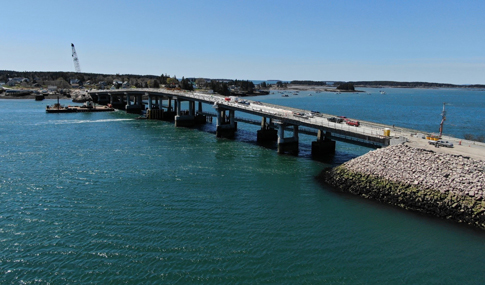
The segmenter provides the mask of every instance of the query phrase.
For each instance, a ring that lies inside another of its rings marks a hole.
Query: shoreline
[[[388,86],[384,85],[380,86],[374,85],[354,85],[355,87],[364,88],[382,89],[383,88],[393,88],[400,89],[398,88],[409,89],[421,89],[428,90],[435,89],[437,90],[442,89],[446,89],[450,90],[455,89],[466,89],[472,91],[485,91],[485,89],[481,88],[472,88],[464,86],[462,87],[428,87],[418,86],[414,87],[404,86]],[[292,84],[288,84],[288,88],[271,88],[270,90],[287,90],[310,91],[334,92],[336,92],[339,90],[333,91],[325,91],[331,88],[326,85],[310,85]],[[365,91],[350,91],[340,90],[340,92],[367,92]]]
[[[437,152],[431,150],[401,145],[397,145],[373,151],[349,161],[337,167],[325,170],[317,176],[317,180],[330,186],[340,191],[401,208],[467,224],[485,230],[485,161],[464,156]]]
[[[262,96],[271,95],[273,91],[304,91],[327,92],[334,93],[338,92],[345,93],[363,93],[368,92],[363,90],[338,90],[335,88],[329,88],[329,86],[323,85],[310,85],[292,84],[288,84],[287,88],[272,87],[268,89],[264,89],[270,94],[256,94],[240,95],[240,97]],[[436,90],[443,89],[451,90],[452,89],[466,89],[472,91],[485,91],[485,89],[470,88],[465,86],[461,87],[419,87],[397,86],[377,86],[357,85],[354,87],[378,89],[383,88],[393,88],[400,89],[398,88],[411,89],[421,89],[425,90],[436,89]],[[8,96],[4,93],[0,93],[0,99],[35,99],[35,94],[15,96]],[[55,95],[46,95],[44,99],[57,99],[57,95],[62,99],[67,99],[71,98],[64,95],[57,94]],[[73,93],[77,91],[85,92],[77,89],[71,89]],[[202,92],[204,91],[193,90],[196,92]],[[235,95],[229,95],[232,96],[237,96]]]

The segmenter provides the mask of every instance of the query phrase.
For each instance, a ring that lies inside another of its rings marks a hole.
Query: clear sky
[[[177,76],[261,80],[279,79],[284,80],[352,81],[363,80],[423,81],[461,84],[485,84],[485,0],[433,1],[370,0],[366,1],[246,0],[171,0],[108,1],[30,0],[0,0],[0,69],[23,71],[74,71],[70,44],[75,44],[82,71],[91,73],[173,75]]]

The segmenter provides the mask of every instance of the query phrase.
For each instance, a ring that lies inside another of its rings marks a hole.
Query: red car
[[[351,126],[354,126],[359,127],[360,125],[359,121],[357,121],[347,120],[346,123],[347,124]]]

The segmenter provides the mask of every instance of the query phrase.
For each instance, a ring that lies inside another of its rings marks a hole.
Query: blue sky
[[[224,1],[147,1],[101,1],[60,1],[0,0],[0,69],[24,71],[74,71],[70,43],[75,43],[82,72],[121,74],[167,74],[174,76],[267,80],[271,79],[344,81],[367,80],[421,81],[461,84],[485,84],[485,1],[398,1],[304,1],[270,0]]]

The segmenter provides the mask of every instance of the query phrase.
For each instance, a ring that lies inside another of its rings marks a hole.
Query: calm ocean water
[[[63,284],[67,283],[132,284],[323,284],[482,284],[485,280],[482,266],[485,262],[485,232],[446,221],[405,211],[337,192],[318,183],[314,177],[323,169],[367,152],[368,149],[337,142],[337,154],[332,161],[318,162],[310,159],[310,137],[301,136],[301,151],[298,157],[277,154],[274,148],[256,145],[256,127],[240,123],[236,140],[216,139],[212,124],[195,129],[175,128],[172,123],[140,120],[123,112],[104,113],[45,114],[44,106],[54,101],[0,100],[0,202],[0,284]],[[373,94],[336,94],[305,92],[285,98],[278,94],[256,98],[264,102],[281,104],[437,133],[443,101],[449,103],[445,134],[461,137],[467,133],[484,135],[485,117],[485,91],[404,89],[384,89],[387,95],[378,94],[379,89],[365,89]]]

